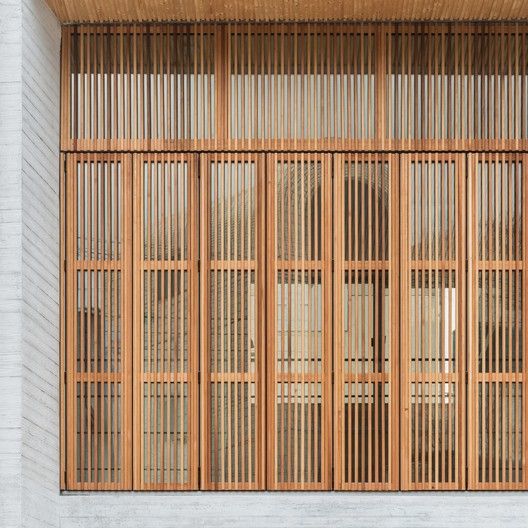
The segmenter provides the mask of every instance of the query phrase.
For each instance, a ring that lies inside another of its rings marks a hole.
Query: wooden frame
[[[131,257],[132,253],[131,204],[131,186],[126,184],[130,174],[130,156],[116,154],[78,154],[66,156],[67,167],[63,188],[65,192],[65,301],[69,309],[65,316],[65,373],[63,389],[65,397],[66,444],[65,448],[67,460],[65,484],[69,489],[130,489],[132,481],[131,461],[132,407],[131,383],[132,379],[132,340]]]
[[[334,292],[333,332],[334,448],[334,485],[336,489],[361,490],[383,490],[398,489],[399,483],[399,220],[399,165],[397,156],[372,154],[335,155],[333,180],[334,268],[333,276]],[[389,299],[385,300],[385,288]]]
[[[525,399],[528,352],[528,288],[523,287],[528,271],[528,203],[525,186],[528,162],[528,23],[247,23],[80,25],[63,27],[61,79],[61,490],[326,490],[528,489],[528,408]]]
[[[186,151],[223,150],[273,151],[278,150],[349,151],[465,151],[528,150],[528,123],[525,117],[528,31],[527,23],[369,23],[278,23],[78,25],[64,27],[62,54],[62,150]],[[234,36],[246,45],[234,46]],[[197,81],[190,82],[190,71]]]
[[[198,240],[195,234],[198,226],[198,169],[196,156],[181,154],[136,154],[134,158],[134,370],[134,488],[159,490],[176,489],[196,489],[198,481],[198,362],[199,331],[193,321],[198,320]]]
[[[331,158],[327,155],[301,154],[277,154],[268,156],[267,163],[268,212],[267,257],[268,268],[267,337],[268,450],[267,471],[268,489],[329,489],[331,485],[331,366],[331,223],[329,215],[331,208]],[[309,222],[306,228],[295,220],[298,215],[308,215]],[[305,187],[304,174],[309,174],[313,183],[312,188]],[[293,384],[294,410],[290,409]],[[310,314],[307,322],[304,310],[306,305]],[[313,292],[303,292],[305,284]],[[303,308],[303,314],[298,309],[298,302]],[[279,177],[278,166],[283,170]],[[309,350],[307,358],[304,346]],[[305,441],[309,447],[305,453]],[[321,335],[318,339],[319,324]],[[305,338],[309,342],[303,346]]]
[[[401,326],[401,489],[465,489],[465,360],[466,356],[465,319],[466,278],[465,263],[465,165],[463,156],[447,154],[417,154],[401,156],[401,321],[407,322]]]
[[[526,394],[527,328],[527,289],[524,285],[528,268],[526,254],[527,248],[528,206],[526,198],[528,159],[526,154],[504,154],[499,155],[477,154],[469,156],[469,216],[472,220],[468,227],[469,234],[468,301],[468,417],[469,437],[468,444],[469,466],[469,489],[527,489],[526,456],[528,445],[526,436],[527,416]]]
[[[265,428],[266,416],[265,377],[265,319],[258,316],[260,308],[265,307],[265,184],[264,159],[262,155],[240,154],[219,154],[201,156],[201,190],[202,210],[200,231],[201,251],[201,436],[202,489],[263,489],[265,480]],[[255,358],[251,357],[251,335],[254,340]],[[212,288],[213,278],[217,286]],[[222,413],[227,408],[227,417]]]

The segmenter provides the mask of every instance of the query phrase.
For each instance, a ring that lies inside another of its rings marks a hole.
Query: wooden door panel
[[[399,334],[398,327],[399,242],[398,225],[398,156],[370,155],[336,155],[334,159],[334,253],[334,479],[336,489],[397,489],[399,480],[398,380],[399,374],[398,349]]]
[[[464,157],[456,155],[402,155],[401,200],[401,340],[401,384],[402,388],[401,445],[401,473],[403,489],[463,489],[465,485],[465,245],[465,184]]]
[[[264,485],[264,469],[265,445],[263,436],[265,413],[263,368],[265,349],[263,344],[265,323],[264,270],[264,206],[265,202],[264,157],[257,155],[242,155],[221,154],[201,157],[201,267],[202,389],[201,393],[202,439],[202,489],[262,489]]]
[[[469,488],[474,489],[526,489],[528,485],[525,456],[528,446],[526,436],[527,411],[525,402],[527,337],[526,303],[528,299],[526,286],[527,210],[526,189],[527,159],[526,155],[493,154],[478,155],[469,156],[470,213],[469,262],[469,300],[468,335],[470,356],[468,368],[469,374],[468,390],[469,394]]]
[[[267,390],[268,414],[268,488],[273,489],[330,489],[331,433],[331,218],[331,158],[327,155],[318,156],[293,154],[289,155],[269,155],[267,161],[268,218],[267,262],[268,266],[268,331],[267,358],[268,380]]]
[[[196,489],[198,476],[197,444],[198,424],[198,329],[194,322],[198,319],[197,218],[197,187],[198,181],[196,156],[181,154],[139,154],[134,157],[134,226],[135,356],[134,366],[135,452],[135,489]]]

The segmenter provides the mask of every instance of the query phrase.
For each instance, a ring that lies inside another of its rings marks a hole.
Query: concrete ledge
[[[368,528],[372,527],[439,528],[443,527],[468,528],[492,527],[497,528],[526,528],[528,524],[528,492],[362,492],[199,492],[171,493],[151,492],[125,493],[62,494],[60,502],[61,528],[126,528],[239,527],[249,528],[300,527],[335,527],[340,526]]]

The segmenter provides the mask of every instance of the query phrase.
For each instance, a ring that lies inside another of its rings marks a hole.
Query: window
[[[528,271],[525,185],[528,164],[524,117],[527,63],[522,46],[528,35],[526,26],[441,25],[262,24],[67,26],[63,41],[62,308],[62,488],[74,490],[315,490],[528,489],[525,385],[527,342],[525,275]]]

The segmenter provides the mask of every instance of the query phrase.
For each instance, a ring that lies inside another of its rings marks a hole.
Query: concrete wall
[[[0,0],[0,527],[127,528],[158,528],[213,526],[246,527],[321,526],[394,527],[528,527],[528,495],[524,493],[174,493],[127,493],[59,494],[59,411],[58,407],[59,357],[59,126],[59,61],[60,27],[42,0]]]
[[[60,25],[42,0],[0,0],[0,366],[0,526],[59,526],[58,503],[58,370],[59,320],[58,316],[59,210],[58,194],[59,158],[59,78]]]
[[[6,526],[16,526],[20,519],[22,419],[21,408],[22,392],[21,321],[22,275],[21,268],[22,224],[21,167],[22,133],[21,94],[22,74],[21,4],[19,0],[0,0],[0,212],[0,517]]]
[[[458,492],[403,493],[295,492],[251,492],[239,493],[221,492],[193,493],[119,493],[62,496],[60,504],[61,528],[188,528],[207,527],[246,528],[333,527],[376,528],[444,528],[526,528],[528,524],[528,495],[522,492],[484,493]]]

